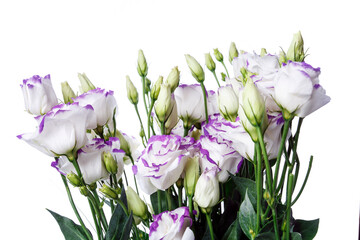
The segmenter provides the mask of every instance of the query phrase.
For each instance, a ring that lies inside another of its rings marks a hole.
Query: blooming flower
[[[154,216],[153,215],[154,222],[150,225],[149,240],[194,240],[195,238],[193,233],[190,228],[192,224],[192,219],[190,218],[189,209],[186,207],[181,207],[171,211],[166,211]]]
[[[170,135],[155,135],[150,138],[146,147],[136,163],[133,167],[133,173],[135,174],[141,188],[146,194],[151,194],[159,189],[164,190],[168,188],[178,180],[182,173],[186,163],[186,159],[190,154],[187,150],[190,146],[194,144],[194,140],[191,138],[182,138],[178,136]]]
[[[43,116],[38,117],[39,125],[34,133],[28,133],[16,136],[42,152],[52,157],[76,153],[76,151],[85,145],[88,141],[86,130],[96,128],[96,116],[92,107],[89,105],[83,107],[78,104],[80,103],[74,103],[72,104],[63,104],[53,107],[53,109]]]
[[[215,166],[214,168],[210,169],[206,169],[200,176],[198,180],[196,185],[194,197],[194,201],[202,208],[211,208],[217,204],[220,198],[220,194],[219,183],[218,179],[216,175],[218,170]]]
[[[277,74],[274,80],[274,98],[278,105],[289,113],[294,114],[300,117],[305,117],[326,104],[330,101],[330,97],[327,96],[325,91],[319,83],[320,68],[314,68],[310,65],[304,62],[292,62],[290,61],[282,67]]]
[[[23,84],[20,85],[22,89],[25,105],[25,109],[31,114],[38,115],[42,115],[48,112],[54,106],[58,104],[57,98],[52,86],[51,82],[50,75],[47,75],[43,78],[37,75],[36,75],[28,79],[23,80]]]

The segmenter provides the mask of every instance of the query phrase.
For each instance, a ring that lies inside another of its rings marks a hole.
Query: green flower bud
[[[216,48],[215,50],[214,48],[214,55],[217,60],[217,61],[222,62],[223,62],[223,56],[221,52],[218,52],[220,51]]]
[[[66,175],[66,176],[69,181],[73,186],[78,187],[82,185],[81,179],[75,174],[72,172]]]
[[[230,48],[229,51],[229,60],[232,65],[233,58],[234,59],[236,57],[238,57],[239,53],[234,42],[231,42]]]
[[[173,93],[178,86],[179,85],[180,77],[180,71],[179,71],[177,66],[173,68],[168,76],[166,80],[166,84],[167,83],[169,84],[171,88],[171,92]]]
[[[64,103],[73,103],[73,102],[72,98],[76,98],[76,95],[75,94],[68,83],[69,82],[62,82],[61,85],[62,94],[63,94]]]
[[[118,170],[118,166],[117,163],[110,152],[103,152],[102,155],[102,159],[104,163],[106,170],[111,174],[116,174]]]
[[[145,93],[146,95],[149,91],[150,93],[151,80],[148,78],[146,78],[145,81]]]
[[[96,88],[91,82],[88,77],[87,77],[85,73],[82,74],[78,73],[78,77],[80,81],[81,86],[80,87],[80,92],[83,93],[87,92]]]
[[[85,196],[88,196],[89,194],[89,190],[85,187],[87,186],[81,186],[80,188],[79,186],[80,193]]]
[[[245,85],[242,95],[242,105],[244,112],[250,123],[254,126],[260,126],[262,123],[266,114],[265,109],[265,104],[264,99],[261,95],[251,78],[248,78]]]
[[[128,143],[121,132],[120,131],[116,131],[116,137],[119,139],[120,143],[120,149],[122,149],[125,153],[127,155],[131,155],[131,152],[130,147]]]
[[[131,210],[135,216],[137,216],[144,220],[146,220],[148,217],[148,212],[146,204],[144,202],[134,190],[129,186],[126,190],[126,196],[129,210]]]
[[[150,96],[153,101],[156,101],[158,97],[160,90],[160,88],[163,82],[163,77],[161,76],[160,75],[158,79],[155,83],[151,89]]]
[[[287,59],[292,61],[301,62],[303,61],[305,57],[304,48],[304,42],[300,30],[299,32],[295,33],[293,37],[293,39],[290,45],[286,55]]]
[[[171,88],[169,84],[165,83],[161,85],[161,86],[157,101],[156,100],[154,108],[158,119],[161,122],[165,122],[170,114],[172,109],[171,98]]]
[[[262,48],[261,51],[260,56],[262,57],[268,54],[267,53],[267,52],[265,48]]]
[[[287,59],[284,51],[282,51],[284,50],[280,51],[279,56],[279,63],[281,66],[282,63],[286,63],[287,61]]]
[[[140,49],[138,53],[137,69],[138,73],[141,77],[145,77],[146,76],[148,72],[148,68],[147,64],[143,51]]]
[[[130,102],[135,105],[138,103],[138,93],[136,88],[133,84],[132,81],[131,81],[129,76],[126,76],[126,84],[127,92],[127,96]]]
[[[118,194],[115,189],[114,189],[110,187],[105,184],[103,184],[103,186],[98,190],[101,192],[108,198],[110,199],[114,199],[114,200],[118,199]]]
[[[172,106],[171,109],[172,109],[165,123],[165,126],[166,134],[170,134],[172,129],[176,126],[179,120],[179,118],[177,112],[177,106],[175,101],[173,97],[171,101],[172,102]]]
[[[222,81],[224,81],[225,83],[227,76],[224,72],[221,72],[221,77]]]
[[[216,65],[211,56],[210,53],[206,53],[205,56],[205,64],[210,71],[213,72],[215,71],[216,67]]]
[[[185,55],[186,60],[191,72],[193,77],[199,82],[203,82],[205,78],[203,69],[200,64],[196,61],[197,60],[190,55],[188,54]]]
[[[185,168],[185,172],[184,185],[186,194],[190,197],[194,196],[196,185],[197,182],[199,178],[200,173],[199,164],[199,158],[198,156],[194,156],[196,157],[189,158],[186,164]]]
[[[142,139],[143,138],[145,137],[145,133],[143,128],[142,126],[139,134],[139,135]]]

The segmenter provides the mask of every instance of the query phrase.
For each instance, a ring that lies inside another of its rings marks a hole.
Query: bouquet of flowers
[[[23,80],[22,88],[26,110],[35,116],[37,127],[34,133],[21,134],[17,137],[54,159],[50,165],[59,172],[67,192],[70,203],[77,218],[77,223],[68,218],[49,210],[59,225],[65,239],[148,239],[152,240],[169,239],[181,240],[200,239],[304,239],[313,239],[317,232],[319,219],[309,221],[296,219],[291,210],[303,191],[310,173],[313,157],[309,161],[305,178],[301,183],[298,179],[301,161],[297,153],[301,126],[304,118],[330,101],[319,81],[320,70],[304,62],[306,54],[302,37],[299,31],[294,37],[287,52],[271,55],[263,48],[260,54],[238,51],[235,44],[231,43],[228,57],[233,69],[233,75],[229,74],[223,55],[218,49],[214,49],[213,55],[223,70],[220,74],[211,54],[205,54],[205,66],[212,74],[218,85],[217,92],[206,89],[204,69],[195,58],[187,54],[185,58],[196,84],[180,84],[180,72],[177,66],[172,69],[166,80],[161,75],[153,85],[147,77],[148,67],[143,51],[139,51],[137,69],[142,85],[140,95],[145,109],[142,115],[138,108],[139,93],[130,78],[126,77],[127,96],[134,108],[139,120],[141,142],[123,132],[124,126],[116,126],[116,116],[119,111],[113,91],[96,87],[85,74],[79,74],[81,95],[75,94],[67,82],[62,83],[63,102],[58,102],[49,75],[44,77],[36,76]],[[72,196],[73,190],[77,190],[87,199],[93,218],[93,232],[89,230],[78,211]],[[294,191],[297,185],[301,186],[299,191]]]

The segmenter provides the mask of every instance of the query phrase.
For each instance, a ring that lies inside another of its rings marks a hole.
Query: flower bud
[[[203,69],[200,64],[196,61],[196,59],[191,56],[192,55],[186,54],[185,57],[188,65],[191,71],[193,77],[199,82],[203,82],[205,78]]]
[[[146,78],[145,81],[145,94],[148,94],[150,92],[151,80],[148,78]]]
[[[263,98],[251,78],[248,78],[245,85],[242,95],[242,106],[245,114],[248,119],[253,126],[260,126],[262,123],[266,114],[265,109],[265,103]]]
[[[228,86],[220,87],[218,90],[218,102],[219,110],[221,114],[226,120],[230,121],[235,122],[238,115],[239,102],[238,98],[231,85],[226,85]]]
[[[217,204],[220,198],[220,195],[219,182],[216,175],[217,173],[217,168],[215,167],[209,170],[207,168],[201,175],[198,180],[196,184],[194,197],[194,201],[202,208],[211,208]]]
[[[137,69],[138,73],[141,77],[145,77],[146,76],[148,72],[148,68],[147,64],[143,51],[140,49],[138,53]]]
[[[208,69],[212,72],[214,72],[216,68],[216,65],[211,56],[210,53],[206,53],[205,56],[205,63]]]
[[[81,194],[85,196],[88,196],[89,195],[89,191],[86,186],[81,186],[79,189]]]
[[[66,176],[69,181],[73,186],[78,187],[82,185],[81,179],[75,174],[72,172],[66,175]]]
[[[233,58],[234,59],[236,57],[238,57],[239,53],[234,42],[231,42],[230,48],[229,51],[229,60],[232,65]]]
[[[144,220],[146,220],[148,217],[148,211],[145,203],[144,202],[133,189],[129,186],[126,191],[126,196],[129,210],[134,212],[133,213],[134,215],[139,217]]]
[[[114,200],[118,199],[118,194],[115,189],[114,189],[110,187],[105,184],[103,184],[103,186],[98,190],[101,192],[108,198],[110,199],[114,199]]]
[[[158,79],[155,83],[151,89],[150,96],[153,101],[156,101],[158,97],[160,90],[160,88],[163,82],[163,77],[161,76],[160,75]]]
[[[165,83],[161,85],[161,86],[157,101],[155,102],[155,106],[154,106],[157,117],[160,122],[165,122],[170,114],[172,109],[170,108],[172,107],[171,100],[171,89],[169,84]]]
[[[214,55],[217,60],[217,61],[222,62],[223,62],[223,56],[221,52],[218,52],[220,51],[216,48],[215,50],[214,48]]]
[[[267,53],[267,52],[265,48],[262,48],[261,51],[260,56],[262,57],[268,54]]]
[[[292,61],[301,62],[303,61],[305,57],[304,48],[303,49],[304,44],[302,36],[300,31],[296,33],[295,33],[293,37],[293,39],[290,45],[286,55],[287,59]]]
[[[225,83],[227,76],[224,72],[221,72],[221,77],[222,81],[224,81]]]
[[[126,81],[127,95],[130,102],[135,105],[138,103],[138,93],[136,88],[133,84],[132,81],[131,81],[129,76],[126,76]]]
[[[88,77],[87,77],[85,73],[82,74],[78,73],[78,77],[80,81],[80,92],[83,93],[87,92],[96,88],[91,82]]]
[[[178,86],[179,85],[180,77],[180,71],[179,71],[177,66],[171,70],[171,71],[166,80],[166,84],[167,83],[170,85],[171,89],[171,93],[173,93]]]
[[[198,156],[194,156],[196,157],[189,158],[185,167],[185,172],[184,185],[187,196],[192,197],[194,196],[196,184],[199,178],[200,169],[199,168],[199,158]]]
[[[110,152],[103,152],[102,155],[102,159],[104,163],[106,170],[111,174],[117,174],[118,168],[117,162],[115,160]]]
[[[120,149],[122,149],[125,153],[125,154],[129,156],[130,154],[131,156],[131,152],[129,144],[126,140],[122,133],[120,131],[116,131],[116,137],[119,139],[120,143]]]
[[[179,120],[178,114],[177,111],[177,106],[174,98],[172,97],[171,101],[172,103],[171,109],[172,109],[165,123],[165,126],[166,134],[170,134],[172,129],[176,126]]]
[[[73,102],[72,98],[76,98],[76,95],[75,94],[68,83],[69,82],[62,82],[61,85],[62,92],[64,101],[64,103],[73,103]]]
[[[282,49],[279,53],[279,60],[280,66],[282,63],[286,63],[287,61],[285,53]]]

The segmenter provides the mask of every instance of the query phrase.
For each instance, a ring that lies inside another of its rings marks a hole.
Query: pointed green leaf
[[[48,209],[47,209],[52,215],[58,223],[63,234],[66,240],[86,240],[88,239],[86,235],[86,234],[81,226],[76,224],[70,219],[66,217],[60,215]],[[89,232],[91,235],[90,231]]]
[[[296,232],[292,232],[291,235],[291,240],[303,240],[302,235],[300,233]]]
[[[256,189],[256,185],[255,181],[246,178],[238,177],[234,176],[236,175],[231,175],[231,177],[235,184],[237,190],[239,191],[242,198],[243,200],[245,197],[246,190],[248,190],[248,196],[250,201],[254,208],[256,208],[257,194]]]
[[[224,235],[222,239],[223,240],[236,240],[240,239],[241,235],[241,228],[239,222],[239,218],[232,223]]]
[[[245,194],[245,198],[240,207],[240,225],[242,230],[249,239],[254,239],[254,238],[256,234],[255,232],[256,228],[256,213],[250,200],[248,195],[248,191],[246,191]]]
[[[307,220],[296,220],[295,222],[293,231],[301,234],[303,240],[311,240],[316,236],[318,229],[319,223],[319,219],[314,219],[316,220],[305,221]]]

